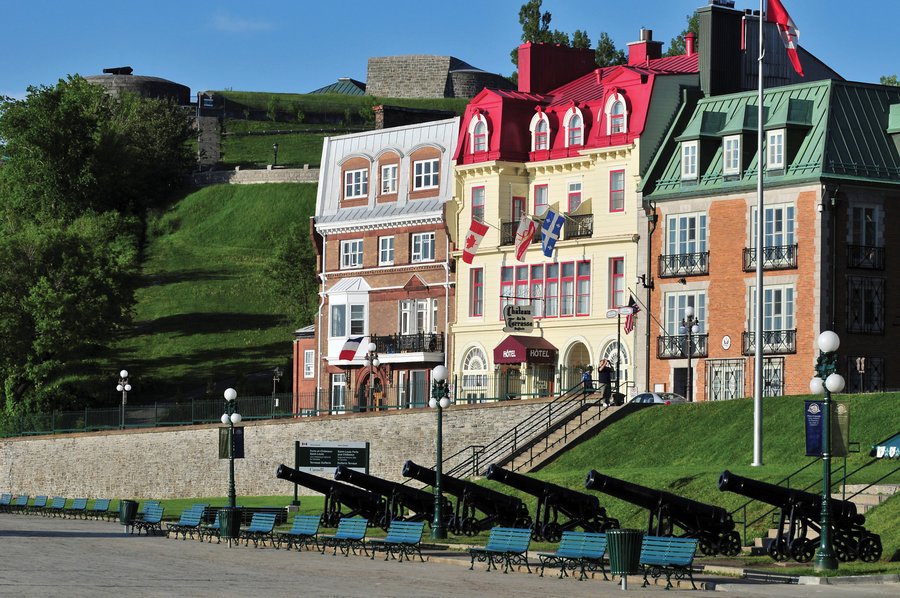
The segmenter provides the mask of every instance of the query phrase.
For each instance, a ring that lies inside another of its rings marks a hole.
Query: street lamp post
[[[844,378],[836,372],[837,360],[837,350],[841,341],[834,331],[823,331],[818,336],[817,343],[820,353],[815,367],[816,375],[810,380],[810,390],[816,394],[824,394],[822,437],[822,448],[823,474],[820,525],[820,543],[816,553],[815,566],[816,571],[832,571],[838,569],[838,563],[833,551],[831,532],[830,496],[831,490],[831,425],[832,415],[831,392],[841,392],[846,384]]]
[[[447,535],[443,515],[443,499],[441,487],[442,469],[442,410],[450,405],[447,382],[448,370],[444,365],[438,365],[432,371],[432,395],[429,401],[429,407],[436,409],[437,424],[436,445],[435,479],[434,492],[435,503],[434,512],[434,519],[431,526],[431,538],[436,539],[446,539]]]
[[[374,368],[380,367],[380,362],[377,350],[377,346],[374,342],[370,342],[367,347],[367,351],[365,359],[369,369],[368,386],[368,409],[374,409]]]
[[[277,383],[279,382],[283,374],[283,371],[281,367],[276,366],[273,371],[273,389],[272,393],[273,403],[273,409],[279,407],[279,400],[276,396]]]
[[[687,400],[693,402],[693,376],[691,364],[691,360],[693,351],[693,336],[700,333],[699,319],[694,314],[694,310],[692,306],[686,306],[683,317],[679,330],[680,334],[687,336]]]
[[[273,167],[277,166],[277,162],[278,146],[279,148],[278,143],[274,143],[272,147],[274,156],[273,159]]]
[[[229,488],[228,493],[229,508],[233,509],[236,508],[236,497],[234,471],[234,426],[239,423],[242,419],[241,415],[236,412],[235,403],[237,393],[234,388],[229,388],[224,392],[225,404],[225,412],[221,417],[221,422],[225,425],[229,425]]]
[[[122,392],[121,415],[121,429],[125,429],[125,407],[127,403],[127,394],[132,388],[128,380],[129,374],[127,370],[123,369],[119,374],[120,378],[116,387],[117,391]]]

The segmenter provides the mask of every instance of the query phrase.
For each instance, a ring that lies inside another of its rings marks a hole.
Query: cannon
[[[807,562],[812,559],[819,541],[807,537],[809,530],[820,533],[820,520],[822,504],[822,496],[800,490],[792,489],[740,476],[726,470],[719,476],[718,487],[720,491],[728,491],[775,506],[780,509],[778,533],[767,549],[768,554],[778,562],[792,558],[799,562]],[[829,497],[831,517],[831,537],[835,555],[840,561],[847,562],[858,558],[866,562],[875,562],[882,556],[882,546],[880,536],[867,531],[863,526],[865,519],[863,515],[857,513],[856,505],[852,502]]]
[[[354,470],[342,465],[337,468],[335,475],[336,480],[345,481],[385,497],[386,501],[384,518],[388,524],[393,520],[427,521],[430,523],[434,520],[435,504],[434,494],[375,476]],[[452,505],[445,498],[441,509],[447,519],[452,512]],[[412,511],[414,515],[408,515],[406,511]]]
[[[496,526],[530,528],[532,524],[527,507],[520,499],[443,473],[440,480],[442,490],[456,497],[456,508],[448,523],[448,529],[454,534],[471,536]],[[405,477],[412,478],[434,487],[436,480],[436,476],[434,470],[420,466],[409,459],[404,465],[402,472]],[[477,518],[477,511],[483,513],[485,517]]]
[[[357,487],[296,470],[281,463],[276,472],[276,477],[290,481],[294,483],[308,488],[325,496],[325,502],[321,522],[324,527],[337,527],[339,520],[343,517],[363,516],[374,524],[387,529],[388,522],[383,521],[385,510],[385,499],[378,494],[361,489]],[[344,507],[350,510],[344,513]]]
[[[700,551],[709,557],[718,554],[735,557],[741,550],[741,537],[734,529],[735,525],[731,515],[723,508],[696,501],[667,492],[650,488],[608,476],[591,469],[585,482],[585,488],[601,492],[643,508],[649,511],[647,534],[658,536],[673,536],[676,532],[675,526],[681,529],[679,537],[698,538]]]
[[[532,538],[537,541],[559,542],[562,532],[579,527],[588,532],[600,532],[619,527],[619,522],[615,519],[607,517],[605,509],[601,506],[597,497],[547,482],[541,481],[503,468],[494,464],[487,469],[486,479],[497,481],[532,495],[538,498],[532,529]],[[558,518],[560,513],[569,519],[561,523]]]

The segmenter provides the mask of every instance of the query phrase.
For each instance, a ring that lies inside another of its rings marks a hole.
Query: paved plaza
[[[468,557],[427,550],[428,563],[373,560],[360,556],[343,557],[314,552],[237,547],[127,534],[119,523],[0,514],[0,596],[82,597],[255,596],[434,597],[512,596],[525,598],[623,596],[619,583],[596,580],[559,579],[548,570],[545,578],[525,573],[486,572],[483,562],[470,571]],[[743,597],[870,597],[899,595],[900,585],[871,583],[833,586],[807,586],[747,583],[740,580],[699,574],[694,579],[721,592]],[[689,584],[666,592],[663,585],[640,588],[641,577],[629,577],[628,595],[684,596],[693,594]]]

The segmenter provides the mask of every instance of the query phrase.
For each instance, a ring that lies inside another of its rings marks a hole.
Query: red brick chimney
[[[649,60],[661,58],[662,54],[662,42],[652,40],[652,30],[643,28],[640,31],[640,41],[628,43],[628,65],[639,65],[644,64]]]
[[[685,38],[686,56],[693,56],[696,52],[696,35],[692,32],[688,32]]]
[[[595,54],[593,49],[578,49],[552,44],[535,44],[527,42],[518,47],[518,91],[526,93],[544,94],[596,69]]]

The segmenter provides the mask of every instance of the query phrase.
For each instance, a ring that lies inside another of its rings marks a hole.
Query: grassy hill
[[[124,366],[132,373],[133,401],[170,400],[216,381],[246,386],[246,374],[287,364],[291,354],[291,333],[295,328],[288,314],[279,312],[277,297],[266,283],[264,267],[271,258],[274,241],[294,221],[306,222],[314,211],[316,186],[307,184],[264,185],[224,185],[207,187],[187,196],[149,226],[152,236],[146,252],[141,286],[138,290],[133,329],[122,335],[108,360],[116,371]],[[243,393],[266,392],[266,388],[244,388]]]

